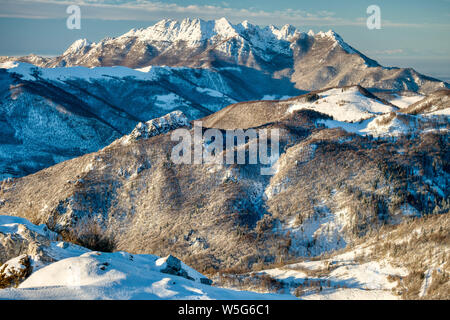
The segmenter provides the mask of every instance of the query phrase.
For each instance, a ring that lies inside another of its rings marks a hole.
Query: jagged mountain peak
[[[232,25],[229,21],[224,18],[217,20],[206,21],[201,19],[195,19],[187,18],[180,21],[169,19],[165,19],[158,22],[154,25],[146,28],[137,29],[133,29],[119,38],[136,37],[143,41],[164,41],[173,42],[183,40],[181,41],[196,42],[206,40],[216,36],[219,36],[224,38],[238,36],[236,26]]]
[[[247,20],[234,24],[225,18],[214,20],[204,20],[197,18],[186,18],[182,20],[164,19],[146,28],[134,29],[116,38],[106,38],[97,43],[90,42],[86,39],[80,39],[74,42],[64,53],[61,57],[68,57],[68,64],[73,66],[73,62],[79,60],[86,64],[85,60],[96,60],[97,55],[102,55],[106,47],[115,47],[120,46],[126,48],[132,43],[141,43],[139,53],[146,52],[146,46],[150,45],[160,52],[164,52],[171,45],[181,42],[190,47],[197,47],[205,43],[216,46],[215,50],[225,53],[225,55],[239,60],[239,56],[247,56],[247,52],[255,49],[262,52],[271,51],[285,55],[292,56],[291,44],[297,40],[313,38],[313,41],[327,39],[332,42],[334,46],[338,46],[351,55],[360,53],[347,44],[337,33],[332,30],[315,34],[311,30],[307,33],[299,31],[295,26],[289,24],[279,27],[273,25],[267,26],[254,25]],[[271,60],[270,56],[263,55],[259,58],[265,61]],[[229,43],[232,38],[235,43]]]
[[[121,36],[114,38],[106,38],[96,43],[91,43],[85,39],[81,39],[72,44],[63,55],[50,58],[30,57],[1,57],[0,62],[15,61],[27,62],[43,67],[60,67],[83,66],[89,67],[112,66],[122,66],[138,69],[153,66],[204,68],[217,71],[224,70],[236,72],[236,76],[242,79],[253,78],[260,75],[271,76],[281,85],[284,78],[292,85],[301,90],[309,91],[323,88],[359,84],[369,89],[386,90],[408,90],[425,93],[429,93],[441,88],[448,87],[448,84],[429,77],[425,77],[411,69],[385,68],[345,42],[341,36],[332,30],[315,33],[311,30],[306,33],[289,24],[282,26],[260,26],[252,24],[247,20],[234,24],[226,19],[208,20],[187,18],[183,20],[164,19],[147,28],[133,29]],[[216,84],[214,90],[221,91],[221,84]],[[244,69],[250,73],[245,77],[241,73]]]
[[[335,42],[336,45],[338,45],[347,52],[351,54],[357,53],[355,49],[354,49],[344,41],[342,37],[333,30],[332,31],[331,29],[326,32],[322,32],[322,31],[319,32],[313,37],[318,38],[326,38],[331,40]]]
[[[207,20],[186,18],[180,21],[169,19],[165,19],[158,22],[154,25],[146,28],[136,29],[131,30],[119,38],[136,37],[143,41],[166,41],[173,42],[178,41],[197,42],[201,41],[219,39],[239,37],[246,39],[250,39],[254,37],[261,39],[265,38],[267,41],[276,40],[291,40],[294,36],[302,34],[294,26],[287,24],[280,28],[273,25],[262,27],[252,24],[247,20],[237,24],[233,24],[225,18],[214,20]]]
[[[64,53],[63,55],[73,54],[74,53],[87,49],[93,45],[95,44],[93,43],[88,40],[84,38],[82,39],[77,40],[73,43],[72,43]]]
[[[321,31],[316,34],[311,30],[308,33],[299,31],[295,26],[289,24],[279,27],[273,25],[267,26],[261,26],[255,25],[246,20],[240,23],[234,24],[225,18],[221,18],[216,20],[204,20],[197,18],[186,18],[182,20],[164,19],[147,28],[133,29],[117,38],[105,38],[97,44],[89,42],[87,39],[80,39],[74,42],[66,51],[64,55],[81,52],[96,45],[100,46],[105,43],[113,40],[126,41],[133,37],[142,42],[162,42],[171,43],[182,41],[189,43],[197,43],[207,41],[215,42],[227,39],[236,38],[245,43],[249,42],[253,46],[262,49],[284,42],[300,38],[312,37],[321,39],[326,38],[330,39],[341,46],[347,53],[357,53],[348,44],[344,42],[343,38],[334,31],[330,30],[326,32]]]

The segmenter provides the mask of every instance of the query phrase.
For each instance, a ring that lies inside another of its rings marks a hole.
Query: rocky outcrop
[[[0,265],[11,259],[21,255],[28,255],[34,257],[33,259],[45,263],[55,260],[46,252],[45,248],[49,246],[52,239],[56,241],[57,235],[51,231],[44,225],[37,227],[31,224],[24,219],[14,217],[10,217],[8,224],[0,225]]]
[[[30,256],[26,255],[21,255],[4,263],[0,268],[0,289],[2,289],[14,286],[16,287],[31,275],[33,268],[31,264],[31,260]]]
[[[161,267],[160,272],[169,274],[183,277],[190,280],[197,281],[203,284],[210,285],[212,284],[212,280],[202,276],[202,275],[197,273],[195,274],[189,274],[189,268],[185,268],[187,267],[177,258],[171,255],[168,256],[157,261],[157,264]]]
[[[119,144],[126,145],[130,144],[131,142],[150,138],[159,135],[164,134],[182,127],[192,128],[190,122],[183,112],[176,110],[165,115],[161,117],[152,119],[146,122],[142,122],[138,123],[131,133],[120,138],[113,142],[110,146],[115,146]]]
[[[4,288],[12,286],[16,286],[26,279],[32,273],[34,266],[38,267],[55,261],[55,259],[47,250],[51,245],[51,240],[56,240],[57,235],[51,231],[44,225],[36,226],[21,218],[13,217],[0,216],[0,288]]]
[[[162,117],[150,120],[144,123],[140,122],[132,132],[129,136],[129,138],[134,140],[147,139],[151,137],[169,132],[178,128],[186,126],[190,126],[188,118],[180,111],[176,110]]]

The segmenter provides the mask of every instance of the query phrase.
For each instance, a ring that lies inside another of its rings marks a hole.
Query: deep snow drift
[[[50,256],[52,261],[43,261],[42,256],[34,255],[30,252],[32,245],[28,246],[28,252],[5,262],[0,267],[0,280],[23,268],[19,258],[28,257],[31,261],[32,274],[16,288],[0,289],[0,299],[196,299],[295,299],[290,295],[263,294],[218,288],[207,284],[208,279],[193,269],[171,256],[163,258],[153,255],[134,255],[124,252],[104,253],[90,250],[65,242],[56,240],[59,236],[43,225],[37,226],[22,218],[6,216],[0,216],[0,258],[11,249],[6,238],[11,242],[20,242],[30,234],[34,234],[37,240],[34,244],[42,247],[47,257]]]

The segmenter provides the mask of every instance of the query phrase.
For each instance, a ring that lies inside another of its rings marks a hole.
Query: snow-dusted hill
[[[413,114],[422,114],[430,116],[433,115],[450,115],[450,89],[443,89],[434,92],[421,99],[419,99],[408,105],[404,107],[401,111],[406,113]]]
[[[388,280],[397,277],[406,277],[408,273],[407,269],[394,267],[386,260],[355,263],[358,257],[371,250],[361,246],[344,253],[334,255],[332,258],[288,264],[278,268],[266,269],[239,277],[247,278],[250,283],[259,277],[270,277],[288,290],[306,300],[396,300],[400,298],[394,289],[398,286],[398,282]]]
[[[271,268],[258,268],[252,272],[237,275],[233,274],[222,274],[214,278],[220,285],[230,288],[263,292],[275,292],[282,291],[294,294],[301,299],[310,300],[349,300],[448,299],[450,284],[448,276],[450,250],[447,243],[450,224],[447,214],[418,219],[379,231],[370,237],[365,237],[354,246],[314,259],[302,259],[298,261],[275,265]]]
[[[312,110],[332,116],[335,120],[351,122],[364,120],[380,114],[389,113],[398,109],[394,106],[390,105],[375,98],[371,98],[363,94],[358,86],[347,88],[339,88],[328,90],[321,92],[317,100],[304,103],[293,104],[287,111],[291,113],[298,110],[307,109]]]
[[[162,259],[152,255],[131,255],[124,252],[110,253],[89,252],[77,257],[65,259],[54,263],[34,273],[16,289],[8,289],[0,290],[0,298],[15,299],[90,299],[141,300],[170,299],[197,300],[201,299],[238,300],[242,299],[251,300],[269,299],[274,300],[282,299],[286,300],[295,299],[290,295],[263,294],[219,288],[195,282],[184,278],[161,273],[159,265]]]
[[[389,95],[390,101],[382,99],[359,86],[350,86],[346,87],[326,89],[312,92],[298,97],[277,101],[264,101],[244,102],[231,105],[203,119],[204,126],[225,129],[255,127],[271,121],[278,121],[284,118],[288,118],[301,110],[308,110],[315,111],[330,117],[330,119],[318,119],[316,124],[331,128],[341,128],[348,132],[363,135],[369,135],[377,137],[389,137],[433,131],[446,131],[450,120],[447,116],[450,109],[448,102],[448,89],[440,90],[425,97],[417,94],[407,96]],[[399,109],[393,102],[402,106],[411,104],[409,108]],[[423,114],[416,111],[421,109]]]
[[[205,126],[224,129],[255,127],[273,121],[278,121],[284,118],[291,116],[300,110],[308,110],[315,111],[328,116],[336,120],[351,123],[369,119],[379,115],[390,113],[399,110],[396,106],[387,101],[372,94],[360,86],[346,86],[348,87],[332,88],[320,90],[296,97],[282,100],[243,102],[231,105],[213,114],[202,119]]]

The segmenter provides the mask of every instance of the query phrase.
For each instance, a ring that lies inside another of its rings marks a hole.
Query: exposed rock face
[[[21,255],[6,262],[0,266],[0,289],[7,288],[13,286],[17,286],[27,278],[30,276],[33,270],[30,257],[27,255]]]
[[[188,118],[180,111],[174,111],[162,117],[150,120],[144,123],[139,123],[129,136],[132,140],[146,139],[161,134],[163,134],[181,127],[190,126]]]
[[[34,266],[35,268],[55,261],[55,256],[47,252],[52,240],[56,240],[57,235],[45,226],[36,226],[23,219],[16,217],[9,217],[1,216],[0,223],[0,288],[4,288],[12,286],[16,286],[26,279],[32,273]]]
[[[120,144],[125,145],[141,140],[148,139],[155,136],[164,134],[182,127],[191,128],[191,124],[188,118],[180,111],[176,110],[161,117],[138,123],[131,133],[122,137],[123,138],[118,139],[106,148],[114,147]],[[120,176],[128,177],[139,174],[142,171],[150,168],[152,163],[147,159],[143,159],[141,164],[132,172],[121,167],[118,172]]]
[[[187,270],[186,271],[183,267],[184,264],[177,258],[171,255],[168,256],[157,261],[157,264],[161,267],[160,272],[179,276],[183,277],[190,280],[196,280],[190,276]],[[209,279],[205,277],[202,277],[198,279],[200,283],[210,285],[212,284],[212,280]]]
[[[44,263],[52,261],[54,259],[46,253],[45,247],[49,246],[51,239],[56,240],[56,234],[48,229],[46,226],[34,227],[24,219],[22,219],[15,217],[11,217],[8,226],[0,226],[0,264],[4,263],[9,260],[23,254],[33,256],[35,260],[38,260]]]

